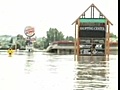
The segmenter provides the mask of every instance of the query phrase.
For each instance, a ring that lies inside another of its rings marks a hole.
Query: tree
[[[110,37],[117,38],[117,36],[115,34],[111,33],[110,32]]]
[[[45,32],[47,33],[47,37],[44,44],[44,48],[46,48],[50,45],[48,44],[51,43],[54,41],[64,40],[64,36],[62,32],[59,31],[55,28],[50,28],[49,31]]]
[[[67,35],[66,40],[70,41],[74,41],[74,37],[70,36],[68,36]]]
[[[50,43],[54,41],[64,40],[64,36],[62,32],[60,32],[55,28],[50,28],[48,32],[47,30],[47,38],[49,42]]]
[[[13,43],[13,38],[12,36],[9,42],[9,47],[11,47]]]

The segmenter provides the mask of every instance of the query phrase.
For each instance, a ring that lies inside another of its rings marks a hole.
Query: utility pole
[[[55,40],[55,28],[54,30],[54,42]]]

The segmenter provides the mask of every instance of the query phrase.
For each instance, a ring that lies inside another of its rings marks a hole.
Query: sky
[[[18,34],[22,34],[24,37],[24,30],[26,26],[30,26],[34,27],[35,31],[35,36],[40,37],[46,36],[46,31],[50,30],[48,29],[51,28],[55,28],[59,31],[62,31],[65,36],[74,36],[75,25],[72,25],[72,24],[88,7],[93,3],[113,24],[113,26],[110,26],[110,32],[111,32],[118,36],[118,0],[0,0],[0,35],[11,35],[15,36]]]

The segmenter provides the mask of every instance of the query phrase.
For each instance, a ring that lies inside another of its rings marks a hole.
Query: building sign
[[[80,27],[80,30],[96,30],[105,31],[105,27]]]
[[[106,19],[100,19],[96,18],[98,19],[89,18],[85,19],[87,18],[83,19],[84,18],[80,19],[80,28],[79,37],[83,37],[94,38],[105,38],[106,34],[106,27],[105,22],[106,24]]]
[[[83,26],[98,26],[105,27],[105,23],[104,22],[102,23],[90,22],[84,22],[82,23],[81,21],[80,25]]]
[[[35,31],[33,27],[29,26],[27,26],[24,31],[25,35],[29,37],[31,37],[35,35]]]

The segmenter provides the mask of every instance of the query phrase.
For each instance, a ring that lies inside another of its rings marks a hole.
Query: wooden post
[[[74,59],[76,62],[76,22],[75,24],[75,35],[74,46]]]
[[[79,39],[80,34],[79,36],[80,30],[80,20],[78,18],[78,26],[77,39],[77,62],[79,60],[80,52],[80,37]]]
[[[107,21],[106,19],[105,27],[106,31],[104,32],[106,32],[105,39],[105,58],[106,56],[108,52],[107,53],[108,49],[107,51],[108,47],[107,46],[108,42],[108,38],[107,27]]]
[[[109,40],[110,34],[110,23],[108,21],[108,58],[109,56],[110,51],[109,53],[110,50],[110,46],[109,48],[110,44]]]
[[[79,29],[78,37],[79,43],[79,57],[81,53],[80,50],[80,20],[78,21]]]

